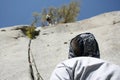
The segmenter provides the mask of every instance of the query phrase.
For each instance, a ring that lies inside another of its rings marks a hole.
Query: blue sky
[[[47,8],[51,6],[58,7],[59,7],[64,4],[70,4],[68,3],[72,0],[0,0],[0,27],[5,27],[17,25],[31,24],[32,20],[33,20],[32,13],[35,12],[40,12],[43,8]],[[81,0],[81,8],[80,13],[78,17],[78,20],[81,20],[92,17],[93,16],[98,15],[102,13],[113,11],[117,11],[120,10],[120,0]]]

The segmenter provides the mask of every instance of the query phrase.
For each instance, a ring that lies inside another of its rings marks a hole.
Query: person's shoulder
[[[77,58],[73,58],[66,60],[65,60],[58,64],[57,67],[63,66],[64,68],[64,64],[65,65],[69,67],[74,67],[76,65],[80,66],[84,66],[97,65],[101,64],[101,67],[103,65],[107,65],[111,66],[118,67],[120,68],[120,66],[117,65],[104,60],[98,58],[88,57],[75,57]]]
[[[98,58],[88,57],[77,57],[69,59],[68,59],[64,61],[60,62],[62,63],[69,64],[78,62],[83,63],[94,63],[105,62],[107,62],[103,60]]]
[[[57,65],[57,66],[54,71],[55,72],[53,72],[51,80],[55,80],[56,79],[52,79],[52,78],[56,77],[55,75],[56,73],[58,77],[58,75],[63,78],[64,78],[68,77],[66,78],[69,80],[68,78],[71,77],[73,78],[74,76],[72,76],[73,72],[75,76],[76,75],[75,80],[78,80],[78,77],[77,76],[81,77],[80,78],[85,80],[89,78],[89,80],[99,80],[97,79],[104,80],[109,80],[107,79],[116,80],[120,80],[120,75],[119,77],[120,72],[120,68],[119,66],[106,61],[101,59],[90,57],[77,57],[75,58],[74,58],[63,61]],[[82,76],[79,75],[82,73]],[[85,76],[87,75],[87,77],[83,77]],[[60,80],[62,79],[57,79]]]

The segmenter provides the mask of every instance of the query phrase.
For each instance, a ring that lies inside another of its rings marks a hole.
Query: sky
[[[42,12],[40,11],[44,8],[47,8],[52,6],[55,7],[59,7],[63,5],[64,4],[69,4],[71,0],[0,0],[0,28],[5,27],[13,26],[18,25],[27,25],[31,24],[33,20],[33,15],[32,17],[33,12]],[[79,22],[79,20],[83,20],[106,12],[116,11],[120,10],[120,0],[78,0],[80,3],[80,11],[79,15],[77,19]]]

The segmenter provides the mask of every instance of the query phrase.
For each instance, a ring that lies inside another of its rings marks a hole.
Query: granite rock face
[[[56,65],[60,62],[67,59],[68,58],[69,44],[70,40],[77,35],[84,32],[90,32],[94,34],[98,42],[100,50],[101,56],[101,58],[115,64],[120,65],[120,60],[119,62],[120,56],[120,11],[115,11],[113,12],[105,13],[88,19],[72,23],[62,24],[55,25],[53,26],[43,27],[39,27],[36,29],[40,30],[40,35],[34,40],[32,42],[31,46],[31,50],[35,59],[37,66],[41,75],[44,79],[45,80],[49,80],[51,74]],[[16,27],[22,27],[20,26],[12,26],[14,27],[2,28],[0,30],[0,80],[30,80],[29,69],[29,65],[27,59],[27,52],[29,39],[23,35],[21,31],[19,30],[15,30]]]

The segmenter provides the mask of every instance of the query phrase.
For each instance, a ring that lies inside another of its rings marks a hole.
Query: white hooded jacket
[[[65,61],[64,61],[57,65],[57,66],[53,72],[51,76],[50,80],[120,80],[120,67],[114,64],[109,63],[100,59],[89,57],[77,57],[79,58],[75,58],[69,59]]]

